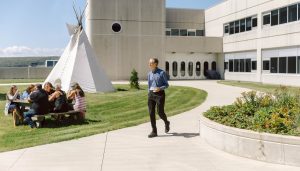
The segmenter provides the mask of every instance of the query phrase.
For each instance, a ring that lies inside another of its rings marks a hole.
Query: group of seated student
[[[16,109],[18,112],[23,113],[24,117],[24,121],[32,128],[36,127],[35,123],[32,121],[31,117],[35,115],[43,115],[49,113],[59,113],[66,112],[70,110],[74,110],[80,112],[82,118],[84,118],[86,109],[85,95],[78,83],[72,83],[70,89],[67,94],[62,90],[61,84],[57,83],[54,88],[50,82],[45,83],[43,89],[41,84],[31,85],[23,92],[21,97],[18,90],[16,86],[11,86],[10,90],[7,94],[7,102],[5,108],[5,115],[8,115],[9,112]],[[13,102],[17,99],[22,99],[27,100],[32,103],[30,108],[27,112],[17,103]]]

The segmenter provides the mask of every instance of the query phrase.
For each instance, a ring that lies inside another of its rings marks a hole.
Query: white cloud
[[[16,57],[41,56],[60,56],[63,52],[64,49],[56,48],[51,49],[49,48],[32,48],[24,46],[10,46],[12,47],[8,47],[1,49],[0,47],[0,57]]]

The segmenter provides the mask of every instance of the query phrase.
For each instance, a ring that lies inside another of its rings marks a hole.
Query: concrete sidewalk
[[[208,92],[207,100],[200,106],[192,110],[170,118],[171,124],[171,129],[170,134],[163,133],[164,127],[162,120],[158,120],[158,129],[159,137],[151,139],[146,137],[150,131],[150,123],[143,124],[135,127],[127,128],[93,136],[70,141],[46,145],[4,153],[0,153],[0,171],[12,170],[35,171],[49,170],[62,171],[82,171],[89,170],[117,171],[121,170],[128,171],[167,170],[174,171],[230,171],[234,170],[243,171],[287,171],[299,171],[300,167],[292,167],[288,166],[271,164],[234,156],[218,150],[210,146],[199,137],[199,115],[213,105],[223,105],[232,103],[245,89],[217,84],[216,81],[178,81],[174,82],[169,82],[173,85],[188,86],[202,89]]]

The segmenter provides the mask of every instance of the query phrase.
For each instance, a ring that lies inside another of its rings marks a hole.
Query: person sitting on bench
[[[71,85],[71,89],[68,93],[68,100],[72,100],[75,101],[75,104],[71,106],[73,110],[81,112],[80,113],[83,120],[85,117],[86,107],[85,94],[81,87],[80,87],[78,83],[72,83]]]
[[[6,102],[5,106],[4,113],[6,116],[15,109],[17,109],[19,113],[19,107],[18,104],[17,104],[12,101],[20,98],[20,95],[16,85],[12,85],[9,92],[7,92],[6,97]]]
[[[54,108],[49,110],[52,112],[58,113],[67,112],[68,110],[68,106],[66,94],[62,89],[61,91],[61,84],[57,83],[55,86],[55,91],[54,93],[50,95],[49,99],[50,103],[53,101],[54,101]]]
[[[48,95],[45,90],[42,89],[42,85],[40,84],[36,84],[34,89],[36,90],[30,94],[29,101],[33,103],[32,104],[30,110],[26,112],[24,112],[24,121],[29,124],[30,127],[32,128],[36,127],[35,123],[32,121],[31,117],[35,115],[41,115],[48,114],[49,112],[49,108]]]

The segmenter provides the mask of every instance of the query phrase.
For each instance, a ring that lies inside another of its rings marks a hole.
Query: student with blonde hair
[[[11,113],[14,109],[18,109],[20,107],[15,103],[12,101],[20,98],[20,95],[16,85],[12,85],[6,95],[6,102],[4,112],[5,115],[7,116],[10,111]]]

